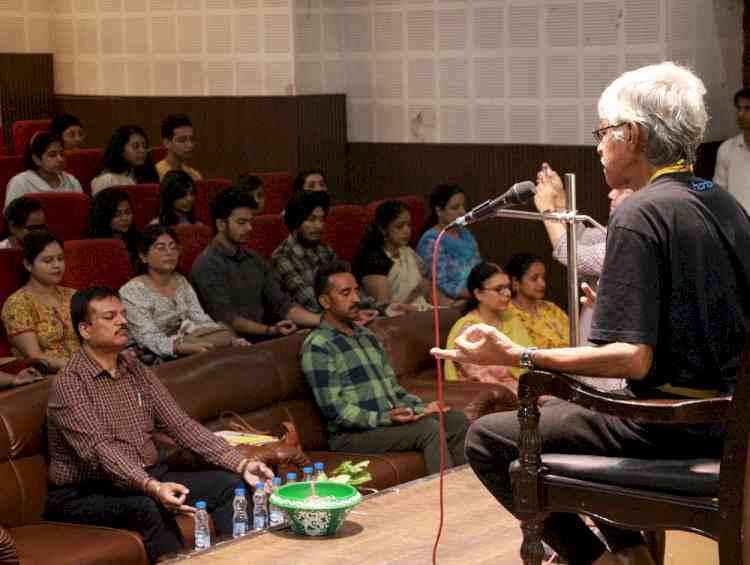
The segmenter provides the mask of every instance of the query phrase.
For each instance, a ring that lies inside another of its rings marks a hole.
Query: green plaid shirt
[[[324,320],[318,328],[312,331],[305,340],[301,352],[301,362],[302,370],[313,391],[317,402],[327,422],[329,433],[368,430],[392,424],[389,413],[394,407],[407,406],[419,414],[423,411],[424,405],[418,397],[409,393],[397,383],[394,371],[388,361],[383,346],[369,329],[355,325],[353,337],[346,335]]]

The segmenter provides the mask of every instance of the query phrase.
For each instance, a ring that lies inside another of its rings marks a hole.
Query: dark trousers
[[[432,414],[412,423],[380,427],[368,431],[339,433],[330,436],[329,443],[333,451],[346,451],[358,453],[380,453],[390,451],[402,451],[421,450],[424,455],[427,471],[431,474],[439,472],[440,468],[439,416]],[[446,441],[446,467],[450,468],[466,462],[464,447],[465,439],[469,423],[465,415],[457,411],[447,411],[445,415]]]
[[[184,549],[184,541],[173,513],[148,495],[117,490],[110,482],[66,487],[50,487],[46,515],[48,520],[103,526],[134,531],[142,536],[149,559],[155,563],[159,557]],[[224,471],[209,471],[185,472],[169,471],[165,465],[158,465],[148,470],[150,475],[163,482],[175,482],[185,486],[190,490],[185,503],[193,507],[198,500],[204,500],[219,536],[231,535],[233,510],[234,488],[244,486],[241,475]]]
[[[595,413],[556,398],[542,406],[539,428],[542,439],[542,453],[557,453],[620,456],[646,459],[696,457],[719,457],[721,450],[721,440],[710,427],[698,427],[645,425],[607,415]],[[466,453],[471,466],[484,485],[507,510],[514,512],[509,470],[509,465],[518,458],[519,424],[515,411],[485,415],[474,423],[467,434]],[[606,548],[578,515],[567,513],[551,513],[545,522],[542,538],[572,565],[588,565],[600,557]],[[596,522],[611,550],[615,551],[643,543],[640,533],[621,529]]]

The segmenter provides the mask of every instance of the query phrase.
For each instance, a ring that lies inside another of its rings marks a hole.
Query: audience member
[[[22,196],[12,201],[5,210],[4,215],[5,230],[4,238],[0,243],[0,249],[19,249],[23,247],[23,239],[29,231],[47,230],[45,213],[39,201],[25,196]]]
[[[50,131],[56,136],[62,140],[63,149],[66,150],[78,149],[82,148],[85,142],[85,131],[79,119],[72,115],[68,114],[59,114],[52,119],[50,126]]]
[[[442,239],[437,264],[437,286],[442,293],[453,300],[470,298],[466,283],[470,270],[481,261],[477,243],[470,231],[462,227],[450,229]],[[435,187],[429,197],[430,214],[425,223],[425,230],[417,244],[417,252],[423,260],[428,269],[432,269],[433,248],[438,235],[442,229],[465,213],[464,203],[465,199],[463,191],[459,186],[451,184],[442,184]]]
[[[101,287],[81,290],[74,295],[71,307],[74,329],[83,346],[53,381],[49,395],[47,414],[47,429],[49,441],[49,489],[46,518],[54,521],[71,522],[130,530],[141,534],[149,561],[156,562],[164,555],[184,549],[185,543],[176,520],[177,513],[195,513],[194,504],[201,499],[205,502],[219,536],[231,536],[235,488],[270,480],[272,473],[263,463],[248,460],[227,443],[186,415],[156,376],[132,356],[122,353],[128,342],[128,326],[123,305],[115,291]],[[154,434],[157,430],[170,436],[176,443],[200,456],[216,470],[196,471],[174,470],[159,460]]]
[[[114,186],[123,186],[158,182],[158,176],[149,156],[149,142],[148,137],[144,130],[137,126],[130,125],[117,128],[113,134],[105,151],[100,172],[91,182],[92,196],[106,188]]]
[[[245,173],[238,176],[237,186],[249,190],[256,202],[256,215],[259,215],[263,214],[265,206],[265,189],[262,179],[252,174]]]
[[[201,223],[195,219],[195,213],[196,187],[192,177],[183,171],[168,171],[161,181],[159,197],[160,203],[159,216],[150,223],[160,223],[166,226]]]
[[[540,348],[567,347],[570,343],[568,315],[552,302],[544,300],[546,285],[546,268],[542,260],[537,256],[527,253],[518,253],[509,260],[504,271],[511,277],[513,297],[508,309],[509,313],[524,325],[532,341],[533,345]]]
[[[11,343],[14,356],[40,360],[49,370],[56,371],[62,368],[79,347],[70,317],[70,302],[75,289],[59,286],[65,270],[64,253],[61,240],[46,231],[32,231],[24,237],[24,266],[29,273],[29,281],[7,299],[2,309],[2,318],[8,338]]]
[[[304,170],[298,173],[293,182],[293,189],[295,193],[305,190],[308,191],[327,191],[328,188],[324,172],[318,169],[312,169],[308,170]]]
[[[733,394],[743,356],[747,321],[750,317],[750,221],[738,202],[712,182],[695,177],[691,170],[708,121],[704,100],[706,90],[702,82],[686,68],[667,62],[626,72],[606,88],[599,101],[600,128],[593,132],[607,183],[611,188],[641,187],[616,210],[609,223],[608,238],[591,338],[596,346],[545,350],[522,347],[489,326],[473,326],[457,339],[455,350],[433,350],[439,357],[480,364],[505,364],[595,377],[628,378],[628,394],[642,399],[707,397]],[[556,399],[545,404],[538,427],[541,451],[644,459],[721,457],[724,427],[712,423],[663,425],[622,419]],[[600,529],[607,541],[603,543],[575,513],[549,515],[543,525],[543,538],[569,563],[653,565],[639,533],[608,526]],[[473,424],[467,438],[467,457],[482,482],[509,511],[515,511],[508,465],[517,458],[520,432],[517,414],[486,415]]]
[[[35,133],[28,141],[24,151],[23,161],[25,170],[12,178],[7,185],[4,207],[5,209],[15,199],[26,194],[46,192],[83,192],[81,185],[77,179],[64,171],[65,161],[62,144],[59,137],[47,131],[41,131]]]
[[[278,276],[282,289],[298,304],[310,312],[320,313],[321,309],[315,296],[314,283],[318,270],[328,266],[337,260],[337,255],[331,248],[321,242],[330,205],[328,192],[317,192],[301,191],[293,195],[286,207],[284,215],[284,222],[290,234],[273,253],[271,259],[274,270]]]
[[[211,203],[211,212],[216,236],[194,263],[191,275],[193,285],[207,313],[215,320],[226,323],[241,336],[257,340],[262,338],[289,334],[296,331],[298,325],[310,327],[319,324],[320,316],[306,310],[292,301],[281,289],[280,284],[269,262],[257,253],[246,248],[252,226],[252,219],[256,204],[251,194],[247,190],[237,187],[229,187],[216,195]]]
[[[147,227],[142,234],[139,246],[139,259],[137,263],[137,276],[124,285],[119,293],[124,304],[131,336],[139,346],[163,360],[209,351],[216,347],[234,345],[246,345],[246,341],[235,337],[232,331],[213,321],[203,310],[193,289],[185,278],[176,271],[181,250],[178,238],[172,229],[159,223]]]
[[[453,348],[457,337],[470,326],[476,324],[488,324],[502,332],[515,342],[524,346],[534,345],[524,325],[507,310],[511,301],[511,282],[509,277],[496,263],[482,262],[473,268],[467,280],[467,287],[471,296],[464,307],[463,316],[454,323],[447,339],[447,348]],[[524,370],[500,365],[483,366],[466,363],[454,363],[447,359],[444,364],[446,381],[463,380],[494,383],[501,384],[508,388],[517,396],[517,379]]]
[[[114,187],[110,187],[99,192],[93,197],[91,205],[88,230],[84,234],[84,238],[95,239],[108,239],[112,238],[122,240],[126,246],[133,265],[138,257],[138,246],[140,235],[134,223],[131,200],[127,192]]]
[[[737,125],[741,131],[738,135],[723,142],[718,150],[713,182],[732,193],[750,214],[750,88],[746,87],[738,91],[734,97],[734,102],[737,112]]]
[[[186,164],[192,157],[194,146],[193,127],[192,122],[188,116],[181,114],[167,116],[162,123],[161,128],[162,137],[167,151],[167,156],[156,164],[156,170],[161,181],[168,171],[181,170],[190,175],[194,181],[202,180],[201,174],[195,169]]]
[[[437,413],[440,409],[436,401],[426,405],[416,396],[408,393],[397,381],[382,344],[370,330],[356,323],[359,306],[358,286],[346,263],[337,262],[318,272],[314,289],[324,313],[320,325],[307,336],[301,349],[301,364],[303,372],[327,423],[330,448],[335,451],[366,453],[419,450],[423,452],[428,473],[437,473],[440,468],[440,440]],[[463,413],[445,408],[446,468],[465,463],[463,445],[469,422]]]
[[[411,238],[411,217],[409,208],[403,201],[389,200],[378,206],[373,219],[367,227],[353,262],[353,274],[362,283],[364,294],[380,304],[400,303],[421,310],[431,307],[431,288],[427,267],[419,255],[408,245]],[[439,304],[449,304],[453,302],[439,291]]]

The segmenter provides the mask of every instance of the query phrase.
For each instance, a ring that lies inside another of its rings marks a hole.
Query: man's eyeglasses
[[[620,122],[620,123],[593,130],[592,134],[598,146],[604,138],[609,130],[615,129],[627,124],[627,122]]]
[[[500,286],[492,287],[486,287],[481,289],[487,291],[492,291],[498,294],[505,292],[511,293],[511,285],[498,285]]]

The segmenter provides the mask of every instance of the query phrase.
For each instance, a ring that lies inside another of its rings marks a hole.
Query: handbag
[[[223,326],[217,325],[218,326],[197,328],[190,329],[179,338],[178,342],[184,344],[205,343],[209,343],[216,347],[227,347],[232,345],[236,335],[229,329]]]

